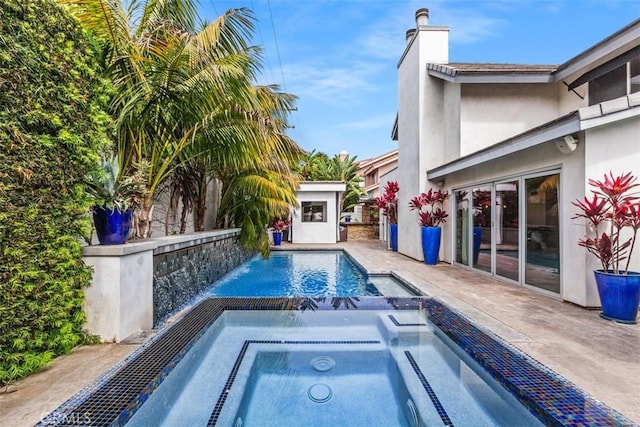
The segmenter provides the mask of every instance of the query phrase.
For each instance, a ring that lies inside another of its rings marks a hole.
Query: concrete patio
[[[412,283],[426,294],[436,297],[568,379],[599,400],[614,408],[640,425],[640,325],[624,325],[600,319],[598,311],[588,310],[544,296],[522,288],[500,282],[488,276],[445,264],[429,266],[399,254],[388,251],[380,241],[364,240],[324,246],[345,248],[369,273],[393,272]],[[33,425],[80,389],[88,385],[99,375],[136,348],[136,344],[107,344],[76,349],[69,355],[56,359],[46,371],[31,376],[9,387],[10,393],[0,393],[0,425],[15,426]]]

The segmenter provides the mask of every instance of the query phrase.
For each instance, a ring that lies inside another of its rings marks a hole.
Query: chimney
[[[415,18],[417,26],[419,27],[428,25],[429,11],[427,8],[419,8],[415,13]]]
[[[414,28],[410,29],[409,28],[406,32],[406,42],[409,43],[415,34],[417,30]]]

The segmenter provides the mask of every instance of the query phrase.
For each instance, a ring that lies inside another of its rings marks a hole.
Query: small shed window
[[[327,222],[327,202],[302,202],[302,222]]]

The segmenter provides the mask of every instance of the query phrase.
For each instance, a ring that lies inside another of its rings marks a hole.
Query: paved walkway
[[[370,272],[395,272],[401,277],[411,282],[427,294],[436,297],[568,379],[599,400],[616,409],[640,425],[640,324],[624,325],[600,319],[597,311],[588,310],[543,296],[531,291],[495,280],[487,276],[445,264],[429,266],[399,254],[387,251],[379,241],[354,241],[340,244]],[[0,426],[27,426],[32,425],[76,392],[90,383],[100,374],[132,351],[136,345],[107,344],[80,348],[69,355],[56,359],[48,370],[24,379],[9,388],[15,392],[0,394]]]

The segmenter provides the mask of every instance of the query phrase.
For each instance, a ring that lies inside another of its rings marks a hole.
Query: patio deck
[[[640,324],[624,325],[600,319],[598,311],[585,309],[541,295],[527,289],[503,283],[488,276],[446,264],[429,266],[402,255],[388,251],[380,241],[365,240],[345,242],[337,245],[285,245],[284,248],[338,247],[346,249],[362,266],[372,273],[393,271],[429,295],[436,297],[574,383],[597,399],[614,408],[640,425]],[[56,359],[48,370],[31,376],[11,386],[15,392],[0,394],[0,418],[2,425],[21,426],[33,425],[73,394],[90,383],[100,374],[135,349],[136,345],[108,344],[79,348],[69,355]]]

